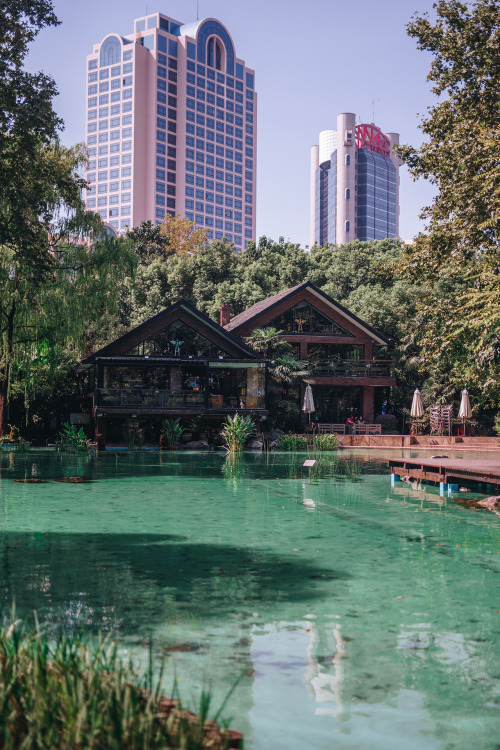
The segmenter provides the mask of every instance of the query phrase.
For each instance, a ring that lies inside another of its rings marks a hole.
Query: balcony
[[[176,390],[142,389],[135,388],[125,389],[100,388],[94,392],[94,407],[104,409],[134,410],[149,409],[172,411],[184,409],[189,410],[196,409],[202,411],[206,409],[217,411],[224,410],[265,410],[265,399],[263,395],[246,395],[242,396],[208,393],[204,390]]]
[[[101,388],[94,393],[94,406],[103,408],[130,409],[180,409],[205,408],[205,391],[181,390],[137,389],[117,389]]]
[[[311,363],[312,374],[319,377],[352,377],[375,378],[390,377],[392,360],[356,360],[335,359],[331,360],[321,360],[315,363]]]

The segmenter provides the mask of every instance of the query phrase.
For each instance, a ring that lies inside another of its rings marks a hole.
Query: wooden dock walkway
[[[417,459],[389,459],[389,466],[392,474],[399,476],[408,476],[412,479],[423,481],[437,482],[441,484],[452,485],[466,482],[485,483],[500,487],[500,461],[485,459],[452,459],[442,458],[426,459],[421,458]]]

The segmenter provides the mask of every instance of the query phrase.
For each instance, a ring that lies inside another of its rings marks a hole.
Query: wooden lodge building
[[[256,328],[272,327],[283,331],[283,336],[294,348],[296,358],[310,363],[312,373],[314,402],[316,409],[314,416],[318,422],[345,423],[349,415],[354,419],[363,415],[365,423],[372,423],[376,415],[381,413],[383,401],[389,398],[389,388],[397,383],[390,373],[391,361],[374,359],[376,347],[389,345],[389,339],[357,317],[310,282],[305,282],[258,303],[229,320],[227,307],[221,311],[221,321],[227,331],[244,340]],[[296,395],[302,407],[305,387],[304,383]],[[303,422],[308,418],[302,411]]]
[[[126,443],[134,429],[141,432],[144,442],[158,444],[161,424],[166,418],[203,416],[218,421],[237,411],[258,418],[268,415],[267,390],[267,370],[270,363],[243,342],[255,328],[274,327],[283,331],[282,335],[294,348],[296,358],[310,362],[316,411],[313,417],[320,422],[345,423],[349,416],[355,419],[362,414],[366,423],[373,422],[396,379],[390,376],[390,361],[374,359],[374,348],[389,344],[388,339],[351,313],[310,282],[306,282],[259,302],[231,319],[228,304],[221,307],[221,326],[186,301],[181,300],[84,359],[78,367],[80,401],[82,410],[92,415],[96,435],[102,443]],[[302,405],[305,383],[287,395]],[[304,422],[308,416],[301,412]]]
[[[126,443],[132,431],[140,430],[145,442],[159,442],[161,421],[173,417],[203,415],[221,419],[237,411],[255,416],[267,415],[266,392],[267,361],[237,338],[184,300],[181,300],[83,360],[77,369],[80,383],[80,393],[90,399],[96,434],[102,443]]]

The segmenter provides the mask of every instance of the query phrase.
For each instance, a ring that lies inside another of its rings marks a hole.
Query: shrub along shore
[[[136,750],[140,749],[228,750],[241,747],[242,734],[227,729],[224,723],[217,724],[218,715],[212,720],[208,720],[209,696],[202,695],[199,716],[184,710],[179,700],[166,698],[161,693],[163,667],[153,680],[151,665],[146,675],[140,675],[130,662],[124,663],[118,656],[116,643],[100,639],[97,645],[92,646],[89,640],[62,634],[55,642],[39,631],[29,633],[16,623],[0,631],[0,746],[5,750],[16,750],[21,747],[43,750]]]

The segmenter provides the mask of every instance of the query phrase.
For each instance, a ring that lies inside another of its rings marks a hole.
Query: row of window
[[[122,66],[120,65],[102,69],[98,72],[92,72],[88,74],[88,82],[91,83],[98,81],[105,81],[111,78],[113,84],[121,75],[130,77],[133,72],[133,63],[127,63]],[[106,91],[109,89],[105,88],[100,90]]]
[[[115,179],[120,177],[120,168],[115,169],[100,171],[97,174],[97,179],[99,182],[103,181],[107,181],[109,175],[109,179]],[[131,166],[126,167],[122,167],[121,172],[121,177],[127,177],[131,176]],[[89,172],[86,179],[90,182],[96,182],[96,172]]]
[[[212,68],[204,66],[200,64],[196,65],[193,61],[188,59],[187,62],[187,68],[188,72],[195,73],[200,76],[206,76],[208,79],[215,80],[220,84],[224,84],[230,88],[234,88],[239,91],[243,91],[243,67],[237,64],[237,72],[241,71],[241,75],[237,75],[236,79],[219,71],[215,72]],[[249,88],[253,88],[253,75],[252,78],[252,82],[247,81],[247,85]],[[188,48],[190,44],[188,41]]]
[[[131,49],[123,52],[123,62],[132,60],[133,54],[133,50]],[[98,59],[93,59],[88,62],[88,71],[95,70],[98,68]],[[113,67],[116,61],[113,61]],[[104,68],[109,66],[101,66]]]
[[[92,170],[96,168],[96,165],[99,169],[103,168],[112,167],[120,165],[120,155],[114,155],[109,158],[100,158],[96,164],[96,160],[89,160],[87,168],[88,170]],[[121,164],[131,164],[131,154],[124,154],[121,158]]]
[[[97,208],[106,207],[108,204],[114,207],[109,209],[110,211],[117,212],[119,209],[119,203],[130,203],[131,199],[130,194],[122,196],[121,202],[118,195],[109,196],[109,202],[108,200],[108,196],[101,196],[97,198]],[[94,209],[96,206],[96,197],[89,197],[86,201],[87,209]],[[118,215],[118,213],[114,213],[114,215]]]

